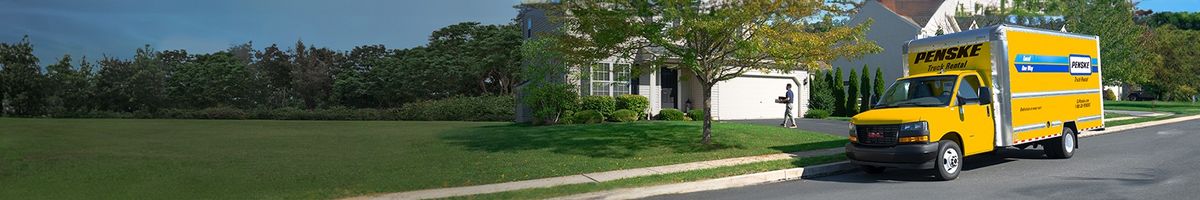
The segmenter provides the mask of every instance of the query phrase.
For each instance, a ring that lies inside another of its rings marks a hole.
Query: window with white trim
[[[590,95],[601,96],[615,96],[625,94],[630,94],[631,86],[631,64],[596,63],[590,67]]]

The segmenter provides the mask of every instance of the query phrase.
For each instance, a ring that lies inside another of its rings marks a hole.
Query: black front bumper
[[[935,165],[938,148],[938,143],[918,144],[908,144],[886,147],[877,147],[860,145],[853,143],[846,144],[846,155],[853,164],[912,169],[932,169]]]

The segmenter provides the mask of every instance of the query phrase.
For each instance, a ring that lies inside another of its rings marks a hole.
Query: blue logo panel
[[[1088,55],[1074,54],[1067,56],[1052,56],[1042,55],[1018,54],[1014,62],[1014,66],[1018,72],[1025,73],[1070,73],[1073,75],[1088,75],[1099,72],[1098,59],[1092,58]]]

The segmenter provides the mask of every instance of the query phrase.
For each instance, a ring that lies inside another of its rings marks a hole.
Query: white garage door
[[[785,91],[786,84],[793,83],[793,92],[798,102],[800,97],[800,92],[797,88],[793,78],[769,77],[743,76],[719,83],[718,98],[717,107],[718,117],[723,120],[783,118],[784,108],[783,104],[774,103],[774,99],[785,95]],[[795,115],[797,110],[797,104],[793,104],[793,115]]]

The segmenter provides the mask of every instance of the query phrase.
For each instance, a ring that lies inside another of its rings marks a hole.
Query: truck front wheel
[[[1052,158],[1063,159],[1072,157],[1074,152],[1076,148],[1076,135],[1073,129],[1064,126],[1062,136],[1055,138],[1047,140],[1043,143],[1045,153],[1048,157]]]
[[[953,141],[944,140],[939,142],[939,155],[937,156],[935,166],[936,166],[934,176],[939,180],[952,180],[956,179],[961,171],[963,156],[960,145]]]

